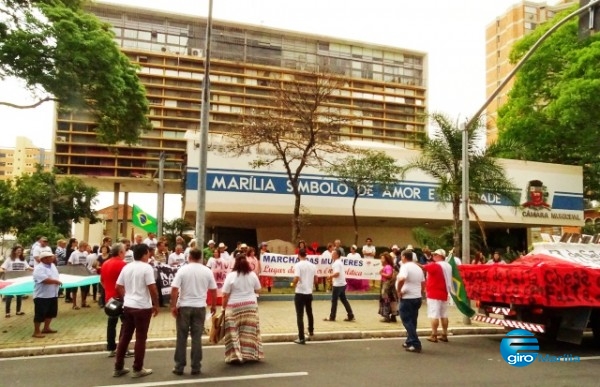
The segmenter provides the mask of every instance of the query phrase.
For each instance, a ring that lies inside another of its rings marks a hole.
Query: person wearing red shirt
[[[111,298],[118,297],[116,289],[116,283],[119,276],[126,263],[124,260],[126,249],[125,245],[121,243],[118,243],[113,245],[110,251],[109,259],[102,264],[101,273],[101,282],[105,292],[105,299],[107,303]],[[109,353],[108,357],[115,357],[117,347],[116,340],[116,328],[118,321],[121,317],[108,316],[107,327],[107,349]],[[128,350],[128,357],[131,356]]]
[[[426,290],[428,317],[431,321],[432,335],[426,339],[431,342],[438,342],[438,331],[440,320],[442,326],[443,334],[439,337],[439,341],[448,342],[447,334],[448,326],[448,297],[452,279],[452,268],[445,260],[445,250],[439,249],[432,253],[433,262],[422,266],[426,274]]]

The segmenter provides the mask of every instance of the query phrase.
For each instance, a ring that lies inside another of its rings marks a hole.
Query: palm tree
[[[462,130],[457,123],[453,123],[450,118],[440,113],[434,113],[429,116],[437,129],[432,136],[423,141],[421,155],[403,168],[403,174],[412,169],[418,169],[437,180],[438,186],[436,190],[437,197],[444,202],[448,202],[452,204],[453,224],[453,246],[455,255],[459,257],[460,247],[460,206],[462,195]],[[467,128],[468,138],[469,176],[469,202],[476,204],[486,204],[481,198],[485,194],[494,194],[508,199],[512,205],[517,206],[519,197],[518,190],[507,177],[504,169],[497,158],[501,152],[509,147],[513,149],[519,149],[514,143],[494,143],[485,148],[481,147],[482,120],[476,120]],[[478,219],[475,209],[470,205],[469,210]]]

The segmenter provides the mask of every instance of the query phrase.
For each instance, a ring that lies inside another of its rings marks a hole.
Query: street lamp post
[[[206,184],[207,176],[206,172],[207,166],[208,137],[209,125],[210,97],[210,81],[209,77],[210,71],[210,50],[212,23],[212,12],[213,0],[209,0],[209,10],[207,22],[206,33],[204,68],[204,73],[202,86],[202,93],[200,125],[199,157],[197,189],[197,206],[195,235],[198,248],[203,252],[204,243],[205,223],[206,191]]]
[[[480,108],[462,128],[462,144],[463,148],[462,155],[463,174],[462,195],[462,242],[461,253],[463,261],[469,261],[470,257],[470,229],[468,208],[469,204],[469,187],[468,172],[469,168],[468,149],[468,130],[479,118],[483,112],[494,99],[510,81],[516,73],[546,39],[569,20],[587,11],[592,15],[596,5],[600,4],[600,0],[592,0],[586,5],[582,6],[568,15],[553,26],[540,37],[529,50],[520,60],[494,91],[490,95]],[[465,322],[470,321],[465,315]],[[593,24],[590,24],[590,28],[593,28]]]

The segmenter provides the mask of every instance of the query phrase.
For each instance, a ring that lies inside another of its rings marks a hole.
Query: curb
[[[58,345],[0,350],[0,358],[9,358],[67,354],[74,353],[106,352],[106,342],[93,342],[91,343]],[[310,341],[351,340],[384,338],[391,338],[406,337],[406,332],[403,328],[398,330],[380,330],[346,331],[318,332],[308,340]],[[476,335],[505,334],[504,328],[492,327],[458,327],[449,329],[450,335]],[[284,333],[282,334],[265,334],[261,335],[263,343],[291,342],[297,338],[297,333]],[[148,339],[146,348],[151,349],[174,348],[176,340],[174,336],[173,338]],[[203,336],[202,345],[208,347],[219,346],[222,344],[209,344],[207,336]],[[427,329],[417,329],[419,336],[425,336],[431,334],[431,330]],[[132,344],[136,341],[132,339]]]

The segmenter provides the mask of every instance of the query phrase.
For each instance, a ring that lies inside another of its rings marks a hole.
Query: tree
[[[24,237],[28,238],[32,236],[30,230],[41,224],[45,224],[49,228],[55,227],[56,232],[65,236],[70,235],[72,223],[87,217],[91,223],[96,223],[98,219],[92,207],[98,192],[96,188],[86,185],[80,178],[68,177],[57,180],[55,173],[43,172],[40,165],[32,175],[22,175],[16,178],[13,184],[14,188],[10,199],[12,214],[12,228],[20,239]]]
[[[422,146],[422,153],[418,158],[408,163],[403,169],[403,174],[412,169],[419,169],[436,180],[438,184],[436,191],[437,197],[444,202],[449,202],[452,207],[453,225],[453,246],[456,257],[460,249],[460,206],[462,194],[462,130],[445,115],[438,113],[434,113],[430,117],[437,130],[432,137],[425,139]],[[518,190],[508,178],[503,168],[496,157],[507,148],[519,149],[518,145],[512,142],[491,144],[484,150],[479,146],[482,127],[481,120],[476,120],[467,128],[468,138],[469,182],[469,201],[473,204],[484,204],[481,198],[483,194],[494,194],[507,198],[514,206],[518,205]],[[469,210],[476,215],[474,208],[470,206]]]
[[[583,166],[584,194],[587,199],[597,198],[600,193],[600,141],[597,136],[600,131],[600,88],[600,35],[596,34],[585,40],[578,39],[578,20],[574,19],[561,27],[542,44],[517,73],[514,84],[508,96],[507,102],[499,109],[498,116],[499,140],[515,140],[525,147],[525,158],[529,160]],[[565,16],[561,13],[549,22],[542,25],[519,41],[513,48],[510,59],[515,64],[529,49],[551,26]],[[509,150],[502,155],[514,158],[514,153]],[[571,12],[574,8],[564,12]]]
[[[361,154],[348,156],[339,160],[328,167],[324,168],[325,172],[330,174],[337,178],[349,188],[353,195],[352,210],[354,229],[355,235],[354,240],[354,244],[358,244],[358,223],[356,215],[356,203],[359,197],[369,191],[385,190],[388,187],[394,185],[397,181],[396,174],[400,168],[395,164],[395,159],[382,152],[371,151],[369,150]]]
[[[272,96],[270,108],[246,113],[239,131],[229,134],[234,142],[233,152],[240,154],[246,153],[249,147],[255,146],[258,150],[255,159],[250,163],[253,168],[265,167],[277,163],[283,164],[295,199],[292,220],[292,241],[295,242],[301,238],[302,219],[301,212],[301,198],[300,179],[305,168],[310,166],[318,168],[323,164],[324,156],[342,152],[348,148],[337,142],[340,128],[349,121],[332,105],[335,94],[341,85],[341,80],[330,74],[323,72],[315,72],[290,80],[274,80],[270,83]],[[268,149],[260,149],[260,144],[266,144]]]
[[[175,248],[176,240],[177,236],[181,236],[185,238],[183,232],[190,229],[192,226],[184,218],[178,218],[171,221],[167,221],[163,222],[163,234],[167,239],[168,245],[172,252]]]
[[[12,220],[13,213],[12,213],[10,200],[12,196],[13,187],[12,186],[12,182],[9,180],[0,180],[0,234],[6,234],[10,232],[13,226],[13,218]]]
[[[0,80],[13,77],[22,80],[27,88],[38,99],[34,104],[24,106],[1,100],[0,105],[18,108],[33,108],[47,101],[56,101],[62,110],[83,110],[91,113],[97,123],[96,133],[100,141],[111,144],[121,141],[131,144],[136,143],[142,130],[151,127],[147,118],[149,107],[144,88],[137,75],[137,69],[119,49],[115,42],[109,25],[101,22],[93,15],[82,10],[83,0],[0,0]]]

